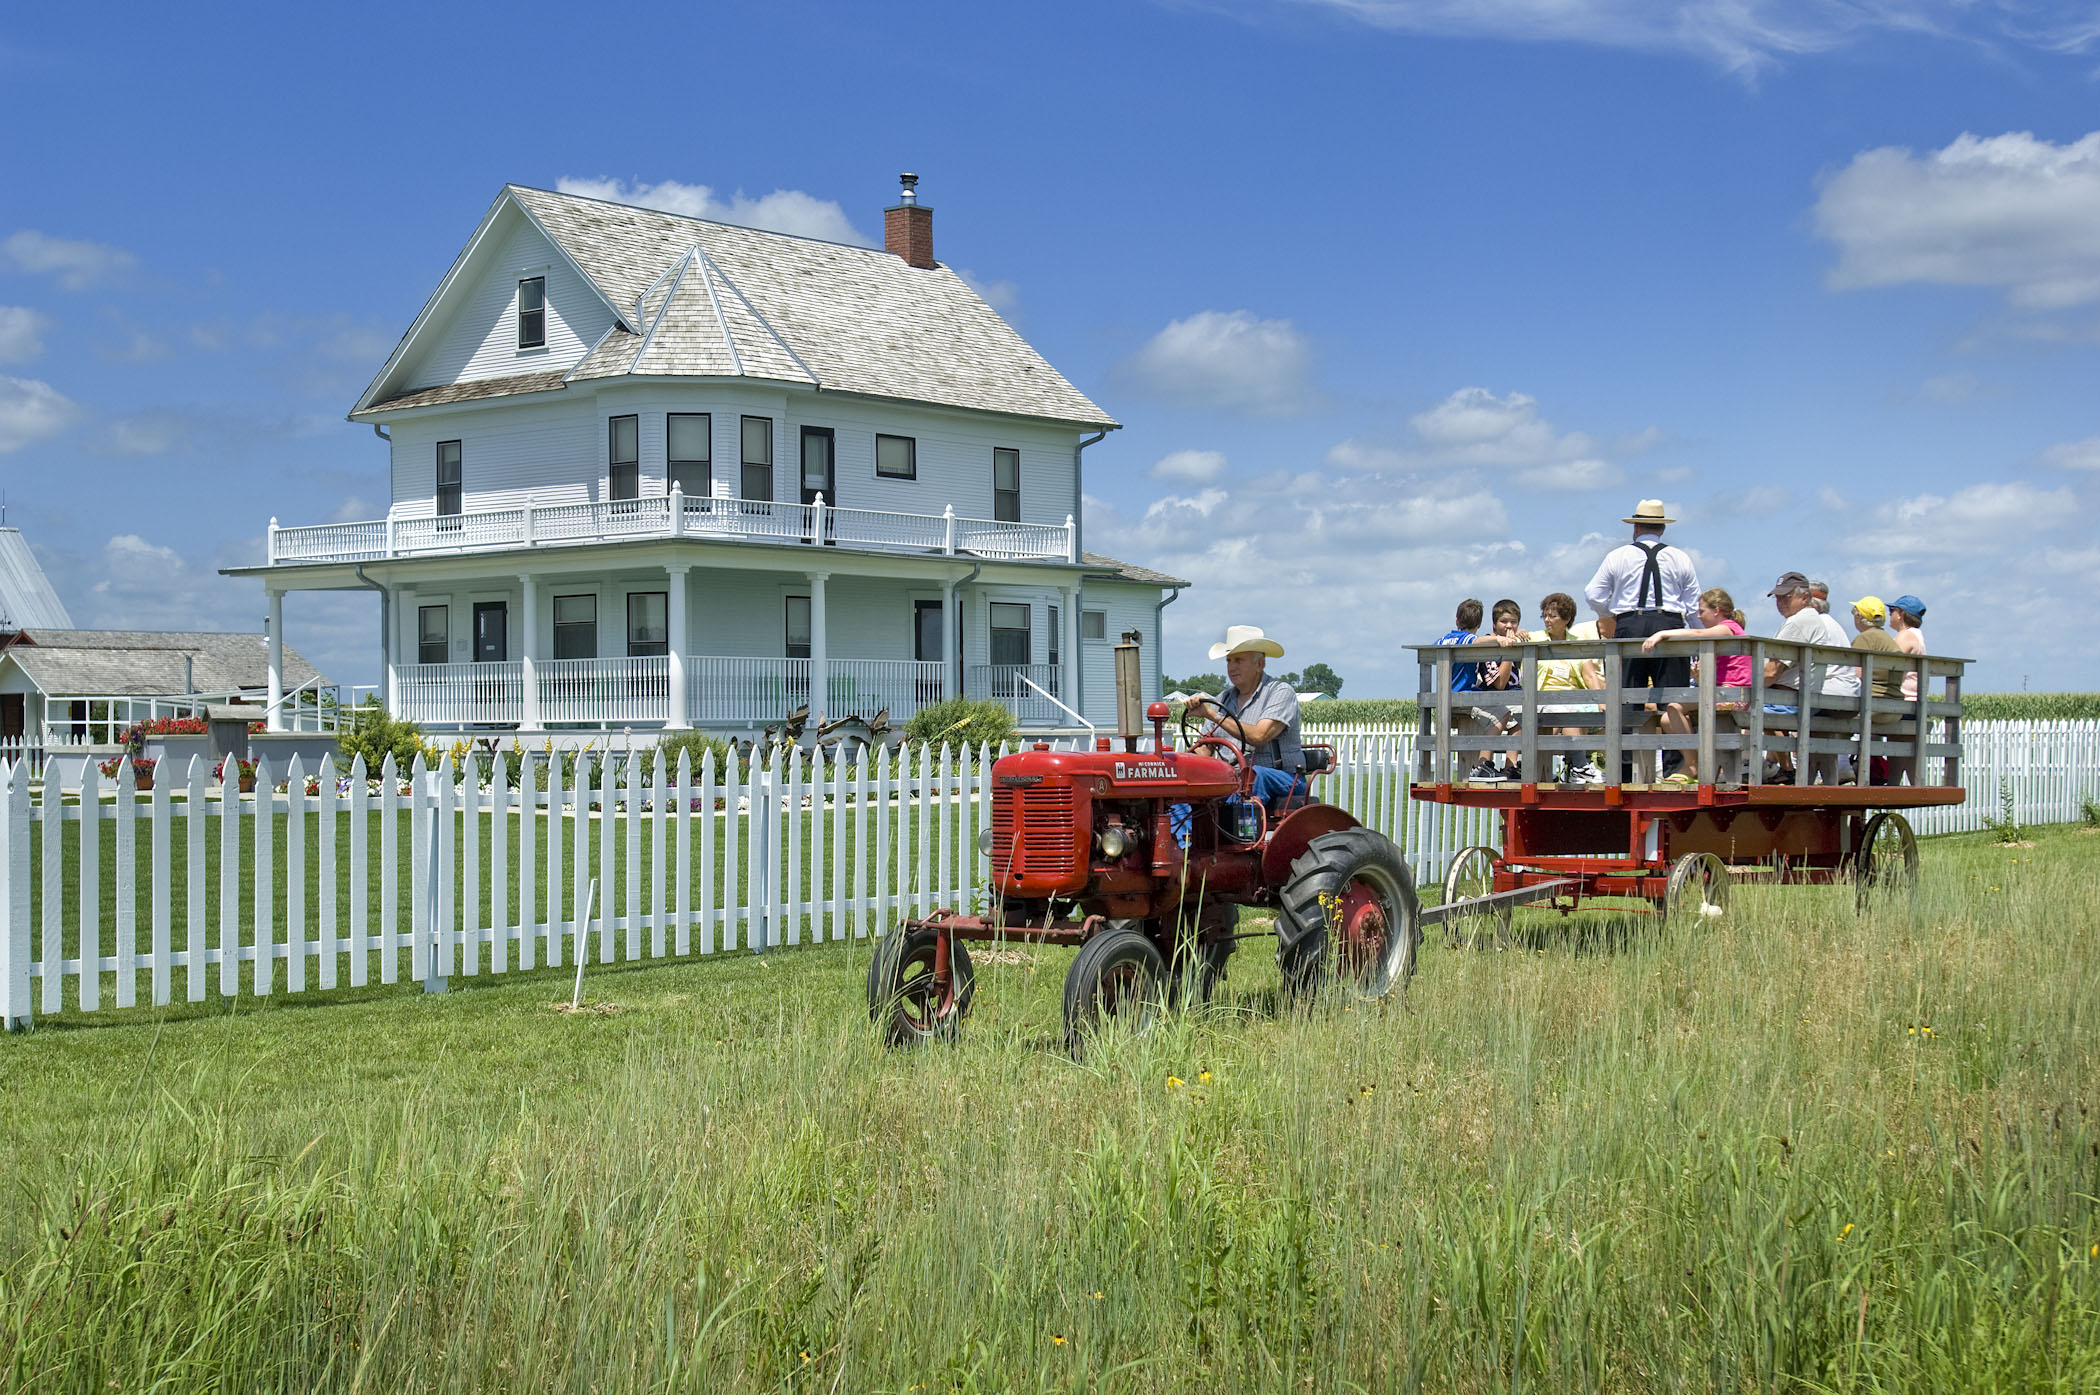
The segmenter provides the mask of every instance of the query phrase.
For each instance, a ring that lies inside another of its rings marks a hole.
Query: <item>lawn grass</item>
[[[0,1043],[0,1165],[14,1184],[0,1224],[0,1366],[11,1389],[308,1390],[2091,1390],[2100,1379],[2099,952],[2100,836],[2064,828],[2012,849],[1975,837],[1929,840],[1916,901],[1855,916],[1848,889],[1738,887],[1725,919],[1659,935],[1599,912],[1574,923],[1520,910],[1518,948],[1474,954],[1429,947],[1407,1003],[1279,1014],[1267,941],[1237,955],[1219,1007],[1072,1063],[1059,1051],[1058,989],[1071,953],[1046,949],[980,963],[976,1011],[959,1045],[909,1055],[880,1049],[865,1018],[865,943],[589,971],[590,1013],[567,1015],[568,971],[461,981],[442,998],[387,991],[57,1021]]]

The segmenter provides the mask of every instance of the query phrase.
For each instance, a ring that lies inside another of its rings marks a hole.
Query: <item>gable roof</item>
[[[1115,570],[1118,579],[1165,587],[1187,587],[1191,585],[1189,581],[1101,554],[1090,552],[1082,552],[1081,561],[1088,566]]]
[[[191,692],[259,691],[267,686],[266,654],[260,635],[210,632],[156,632],[37,629],[25,631],[21,641],[0,651],[0,662],[13,661],[48,695],[163,696],[185,693],[185,656],[191,657]],[[320,676],[310,663],[287,644],[284,657],[284,682],[288,692]]]
[[[448,286],[503,209],[513,206],[539,229],[612,310],[617,322],[565,377],[565,382],[625,376],[757,379],[888,399],[1046,419],[1101,430],[1119,425],[1057,372],[950,268],[918,269],[886,251],[714,222],[510,184],[447,276]],[[436,403],[426,395],[444,388],[379,395],[446,291],[442,285],[351,416]],[[494,386],[511,378],[470,384],[478,398],[531,389]]]
[[[0,632],[46,626],[71,627],[71,620],[19,529],[0,527]]]

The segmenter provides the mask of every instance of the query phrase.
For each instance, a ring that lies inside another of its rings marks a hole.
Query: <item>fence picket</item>
[[[77,1002],[82,1011],[93,1011],[100,1007],[101,912],[99,839],[100,825],[100,787],[94,762],[89,762],[83,774],[79,800],[81,830],[78,851],[79,874],[77,904],[79,978],[77,982]]]
[[[639,805],[639,756],[630,750],[625,761],[625,781],[626,795],[622,821],[625,828],[625,898],[626,957],[630,962],[640,960],[642,952],[641,836],[641,811]],[[608,814],[612,807],[609,801],[606,806]]]
[[[658,758],[651,763],[649,817],[651,845],[650,900],[650,954],[659,959],[666,955],[666,914],[664,890],[668,872],[666,840],[667,826],[672,820],[666,818],[669,791],[666,779],[667,755],[659,751]]]
[[[379,829],[381,872],[378,940],[381,983],[391,985],[398,979],[399,918],[398,853],[399,772],[394,755],[390,753],[381,762],[379,786]]]
[[[368,771],[362,753],[352,756],[350,768],[348,901],[349,917],[348,938],[350,986],[361,987],[367,983],[372,946],[368,911],[368,843],[370,811]]]
[[[543,830],[547,871],[546,899],[547,921],[544,959],[549,968],[559,968],[563,962],[561,946],[566,932],[561,908],[564,884],[563,871],[566,842],[565,805],[566,796],[559,757],[550,753],[545,766],[547,787],[546,818]]]
[[[483,941],[482,912],[484,877],[481,824],[483,805],[480,793],[478,761],[471,754],[463,761],[457,799],[461,810],[458,832],[461,865],[459,885],[463,894],[459,930],[461,939],[460,972],[468,977],[480,974]],[[491,924],[500,923],[503,918],[500,909],[490,916]],[[497,898],[492,896],[492,908]]]
[[[116,776],[115,829],[115,1004],[119,1009],[136,1006],[136,890],[136,769],[129,757],[123,757]]]
[[[302,759],[296,752],[287,768],[286,869],[284,884],[286,895],[285,922],[287,958],[285,984],[287,993],[303,992],[306,987],[306,902],[305,898],[307,861],[305,856],[306,802],[305,777]]]
[[[32,825],[30,797],[31,761],[24,758],[0,761],[0,1031],[26,1030],[33,1025],[30,844]],[[51,843],[50,824],[46,824],[45,842]],[[46,898],[57,885],[46,883]],[[47,968],[50,977],[61,976]]]
[[[673,796],[673,842],[675,847],[676,893],[674,905],[675,927],[673,950],[678,957],[685,957],[690,951],[691,891],[692,774],[690,749],[681,748]]]
[[[220,996],[230,999],[238,997],[241,838],[241,802],[237,795],[238,774],[237,761],[230,756],[220,763],[219,926]]]
[[[54,780],[44,783],[39,810],[42,826],[40,861],[42,963],[46,966],[41,991],[41,1008],[47,1015],[61,1012],[65,974],[52,968],[63,961],[63,916],[66,888],[63,873],[63,855],[65,804],[59,782]],[[26,799],[29,780],[28,762],[18,762],[14,768],[21,798]],[[78,896],[77,884],[71,894]]]
[[[335,989],[338,981],[338,957],[342,949],[336,912],[337,870],[336,825],[341,803],[341,793],[334,754],[324,754],[318,767],[319,794],[317,805],[318,882],[316,894],[318,954],[317,975],[319,987],[324,990]]]
[[[172,830],[168,781],[158,766],[149,804],[149,823],[152,830],[150,912],[151,999],[155,1006],[164,1006],[170,1001],[172,964],[171,921],[172,871]]]
[[[509,970],[511,929],[509,854],[512,837],[510,820],[512,800],[507,765],[499,756],[491,761],[489,806],[488,937],[488,959],[491,974],[503,974]],[[529,897],[529,892],[520,898],[520,918],[529,922]],[[526,874],[522,858],[520,865],[521,881]]]
[[[724,764],[723,781],[726,816],[722,822],[724,837],[724,854],[721,862],[723,881],[721,892],[721,948],[726,951],[738,946],[738,906],[749,900],[739,892],[739,839],[744,825],[742,784],[743,772],[740,760],[733,752]],[[712,929],[714,911],[710,910]]]

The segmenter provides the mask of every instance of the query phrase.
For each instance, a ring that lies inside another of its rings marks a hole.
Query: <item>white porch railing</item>
[[[824,502],[809,504],[689,496],[677,492],[628,500],[479,509],[441,516],[403,516],[374,521],[291,527],[269,526],[269,563],[361,562],[398,557],[683,536],[935,555],[965,555],[1004,560],[1077,561],[1077,531],[1071,517],[1062,526],[964,518],[949,509],[937,515],[837,507]]]
[[[639,657],[536,661],[539,714],[542,723],[575,723],[610,726],[665,723],[669,716],[669,660],[662,656]]]
[[[699,723],[760,725],[779,722],[807,701],[810,683],[810,661],[806,659],[720,656],[693,656],[688,658],[688,720]]]
[[[523,702],[522,664],[515,662],[483,662],[454,664],[408,664],[395,667],[396,714],[422,725],[515,724],[522,720]]]
[[[968,666],[965,677],[965,697],[997,701],[1006,706],[1023,726],[1069,726],[1072,719],[1052,698],[1063,698],[1058,666],[1046,664],[981,664]]]
[[[943,665],[939,661],[871,660],[830,660],[824,716],[828,721],[850,716],[869,719],[886,710],[893,724],[899,725],[919,709],[941,701]]]

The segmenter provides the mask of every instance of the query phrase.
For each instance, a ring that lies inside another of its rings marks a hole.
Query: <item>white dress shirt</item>
[[[1606,556],[1586,590],[1586,599],[1599,617],[1607,617],[1644,608],[1639,599],[1643,574],[1648,560],[1643,549],[1630,543],[1617,547]],[[1659,598],[1651,592],[1647,608],[1679,613],[1688,625],[1696,621],[1700,591],[1691,557],[1673,545],[1663,545],[1656,558],[1663,591]]]

